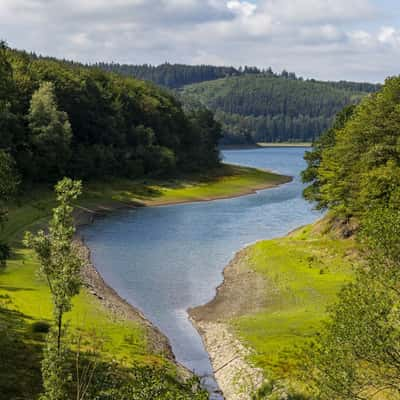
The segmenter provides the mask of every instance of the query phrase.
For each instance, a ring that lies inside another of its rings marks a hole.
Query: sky
[[[400,0],[0,0],[0,39],[6,40],[9,46],[46,55],[86,62],[106,61],[133,64],[170,62],[175,63],[270,67],[277,72],[285,69],[303,77],[330,80],[348,80],[382,82],[387,76],[400,74]]]

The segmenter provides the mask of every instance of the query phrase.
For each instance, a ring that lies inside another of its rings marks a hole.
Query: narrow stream
[[[303,158],[305,148],[266,148],[262,149],[231,150],[222,152],[225,162],[267,169],[293,176],[293,182],[271,189],[261,191],[256,194],[231,199],[121,211],[84,228],[82,232],[92,252],[93,262],[105,279],[120,295],[142,311],[169,339],[177,360],[200,376],[210,393],[210,399],[223,399],[215,392],[218,388],[214,379],[209,358],[198,333],[188,320],[187,309],[206,303],[214,297],[216,287],[222,282],[222,271],[236,252],[243,247],[260,239],[266,239],[284,235],[296,227],[313,222],[319,217],[301,197],[303,187],[299,175],[305,164]]]

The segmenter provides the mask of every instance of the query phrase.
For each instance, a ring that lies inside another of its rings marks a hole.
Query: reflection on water
[[[201,376],[210,377],[212,373],[210,362],[199,335],[188,320],[186,309],[209,302],[215,294],[215,288],[222,282],[222,271],[237,250],[259,239],[278,237],[297,227],[314,221],[318,216],[301,197],[302,187],[299,174],[304,167],[304,148],[275,148],[270,149],[232,150],[223,152],[225,162],[273,170],[294,177],[293,182],[244,197],[171,206],[153,207],[122,211],[111,216],[97,221],[83,230],[86,241],[92,251],[93,261],[106,281],[123,297],[143,312],[168,338],[178,361]],[[207,380],[210,385],[215,384],[212,378]],[[215,395],[215,399],[222,398]]]

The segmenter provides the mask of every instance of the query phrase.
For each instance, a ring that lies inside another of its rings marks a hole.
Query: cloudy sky
[[[49,55],[87,62],[102,61],[114,61],[124,63],[161,63],[165,61],[191,64],[206,63],[222,65],[255,65],[261,67],[271,66],[276,71],[287,69],[305,77],[313,77],[323,79],[341,79],[383,81],[386,76],[400,74],[400,0],[0,0],[0,38],[6,40],[10,46]]]

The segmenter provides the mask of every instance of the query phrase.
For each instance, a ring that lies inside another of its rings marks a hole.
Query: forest
[[[222,124],[224,136],[223,143],[227,144],[236,143],[273,142],[296,141],[301,142],[314,140],[324,131],[331,126],[337,112],[347,105],[356,104],[366,95],[379,89],[379,85],[361,84],[346,82],[326,82],[300,79],[284,73],[279,75],[263,73],[252,75],[248,74],[186,86],[179,93],[180,97],[187,108],[192,109],[198,106],[205,106],[216,113],[216,119]]]
[[[214,121],[212,112],[202,109],[186,114],[174,96],[150,83],[105,72],[97,68],[35,56],[19,51],[8,49],[3,42],[0,49],[0,128],[1,132],[0,147],[2,154],[6,156],[23,181],[36,182],[54,182],[66,175],[75,178],[93,179],[106,176],[139,177],[146,174],[159,175],[173,173],[177,171],[191,171],[216,166],[219,162],[219,154],[216,146],[220,138],[220,125]]]
[[[180,88],[187,85],[220,79],[232,76],[257,75],[273,76],[291,80],[305,80],[301,77],[299,77],[293,72],[289,72],[285,70],[279,73],[273,71],[271,67],[265,68],[260,68],[253,66],[243,66],[237,68],[232,66],[196,65],[164,63],[156,66],[148,64],[139,65],[112,63],[99,62],[92,65],[106,71],[112,72],[145,80],[173,89]],[[338,82],[331,81],[326,83],[333,87],[354,91],[367,92],[373,92],[377,90],[377,85],[365,82],[338,81]],[[311,83],[316,81],[314,79],[310,79]]]
[[[400,111],[400,77],[387,78],[382,91],[364,99],[358,107],[348,107],[339,114],[333,127],[321,136],[314,146],[313,150],[305,155],[308,166],[302,177],[309,185],[303,194],[320,209],[327,210],[332,221],[343,221],[345,228],[341,232],[347,237],[356,237],[359,255],[363,261],[360,267],[356,269],[354,281],[343,288],[335,305],[330,308],[329,319],[319,336],[306,351],[308,361],[305,379],[314,397],[320,399],[365,399],[378,398],[387,399],[398,398],[400,391],[399,371],[400,359],[399,305],[400,223],[400,149],[399,145]]]
[[[223,125],[223,135],[222,144],[242,144],[260,142],[283,142],[287,141],[298,142],[312,141],[324,131],[332,126],[336,113],[349,104],[357,104],[365,94],[376,92],[381,85],[362,82],[338,81],[318,81],[314,79],[305,79],[285,70],[279,73],[273,71],[271,67],[264,69],[249,66],[239,67],[221,67],[209,65],[190,65],[165,63],[157,66],[147,65],[132,65],[113,63],[98,63],[93,64],[103,70],[117,73],[126,76],[133,76],[173,90],[188,111],[201,107],[206,107],[214,112],[218,121]]]
[[[135,65],[99,62],[93,65],[106,71],[117,73],[125,76],[129,76],[153,82],[162,86],[173,89],[181,87],[185,85],[218,79],[228,76],[240,75],[243,72],[233,67],[222,67],[207,65],[202,65],[194,66],[190,65],[165,63],[157,66],[147,65]],[[252,68],[246,67],[246,73],[254,70]],[[260,70],[256,69],[257,73]]]

